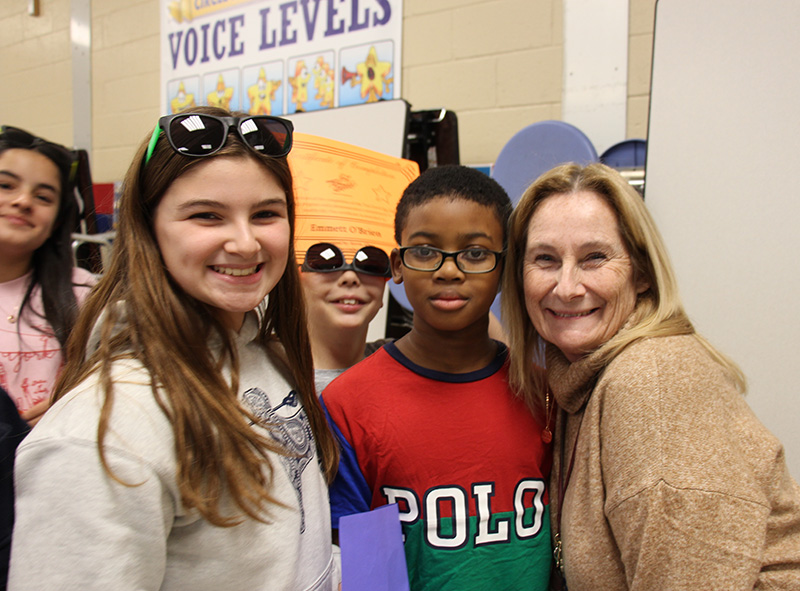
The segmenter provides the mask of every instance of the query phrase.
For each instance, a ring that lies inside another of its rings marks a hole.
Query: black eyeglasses
[[[291,121],[278,117],[263,115],[241,117],[212,115],[197,113],[179,113],[161,117],[150,139],[144,161],[145,166],[152,156],[160,136],[160,130],[163,130],[171,147],[177,152],[186,156],[197,157],[209,156],[220,150],[225,144],[231,128],[235,128],[242,141],[254,151],[267,156],[276,157],[286,156],[291,151],[293,126]]]
[[[301,269],[307,272],[329,273],[339,271],[352,270],[359,273],[389,278],[391,276],[389,258],[385,252],[379,248],[371,246],[362,247],[356,252],[351,263],[347,265],[343,252],[336,246],[329,243],[318,243],[308,248]]]
[[[504,252],[475,247],[452,252],[445,251],[434,247],[426,246],[412,246],[399,249],[400,257],[403,264],[410,269],[419,271],[432,272],[441,268],[447,258],[452,257],[458,269],[467,274],[489,273],[495,269],[502,258]]]
[[[71,184],[75,179],[78,163],[75,152],[59,144],[48,141],[19,128],[3,125],[0,129],[0,144],[8,148],[37,149],[63,169],[68,170],[68,180]]]

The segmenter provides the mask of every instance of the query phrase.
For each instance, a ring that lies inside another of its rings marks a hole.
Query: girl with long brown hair
[[[338,453],[314,392],[311,356],[301,290],[293,254],[294,206],[292,179],[285,157],[291,147],[291,122],[270,116],[234,116],[220,109],[200,108],[161,119],[149,142],[143,142],[126,177],[112,262],[83,310],[68,346],[69,360],[55,394],[54,405],[20,448],[17,463],[17,512],[10,581],[13,588],[152,589],[332,589],[339,581],[332,553],[326,483],[335,469]]]
[[[0,129],[0,385],[13,400],[23,419],[33,425],[48,407],[51,393],[63,363],[66,343],[76,318],[79,306],[95,282],[94,276],[87,270],[74,266],[71,236],[76,227],[78,208],[74,190],[74,179],[77,163],[74,154],[66,148],[18,128],[3,125]]]

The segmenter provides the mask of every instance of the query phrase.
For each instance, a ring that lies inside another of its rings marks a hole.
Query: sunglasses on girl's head
[[[36,148],[40,148],[47,157],[56,162],[63,161],[64,166],[70,166],[69,177],[70,184],[74,179],[78,162],[74,152],[59,144],[54,143],[34,135],[24,130],[14,127],[4,125],[0,127],[0,145],[4,145],[9,148],[31,149]]]
[[[351,263],[347,265],[343,252],[336,246],[329,243],[319,243],[310,247],[307,251],[301,269],[306,272],[315,272],[326,273],[349,270],[369,275],[379,276],[387,278],[391,276],[389,258],[383,250],[372,246],[366,246],[359,249],[355,254]]]
[[[291,151],[293,125],[291,121],[273,116],[261,115],[240,117],[211,115],[198,113],[179,113],[161,117],[151,137],[145,157],[144,164],[148,163],[154,151],[160,135],[160,130],[163,130],[170,145],[175,152],[188,156],[199,157],[212,155],[224,146],[231,128],[235,129],[242,141],[257,153],[272,157],[284,157]]]

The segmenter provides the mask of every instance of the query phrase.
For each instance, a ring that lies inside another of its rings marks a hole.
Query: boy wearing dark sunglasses
[[[490,308],[499,286],[511,204],[504,190],[485,174],[460,165],[429,169],[408,186],[398,206],[395,219],[395,238],[401,246],[390,255],[394,282],[403,283],[414,312],[413,329],[395,343],[390,343],[331,383],[322,397],[342,449],[339,471],[330,493],[334,528],[341,516],[366,511],[385,504],[399,503],[411,589],[421,590],[547,589],[551,552],[548,501],[545,485],[551,453],[543,416],[535,416],[508,387],[507,349],[489,336]]]
[[[383,250],[372,246],[364,246],[357,250],[348,264],[346,256],[338,246],[330,243],[319,243],[307,248],[300,275],[307,312],[317,392],[321,393],[333,379],[365,357],[368,348],[372,350],[384,342],[366,344],[369,324],[375,317],[382,306],[386,281],[391,275],[389,258]]]

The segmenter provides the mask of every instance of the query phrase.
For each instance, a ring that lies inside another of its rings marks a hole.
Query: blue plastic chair
[[[492,177],[506,190],[515,206],[527,187],[542,174],[555,166],[568,162],[574,162],[584,165],[598,160],[596,149],[587,136],[578,128],[568,123],[551,120],[531,124],[517,132],[505,145],[498,156],[493,168]]]
[[[506,191],[515,207],[529,185],[541,175],[557,165],[573,162],[583,165],[598,161],[596,149],[587,136],[577,127],[562,121],[549,120],[531,124],[516,133],[503,147],[493,167],[492,176]],[[492,310],[497,317],[501,319],[500,298],[499,293],[492,306]]]
[[[599,160],[610,167],[621,169],[628,168],[644,168],[646,160],[647,142],[642,139],[628,139],[613,145],[603,152]]]

